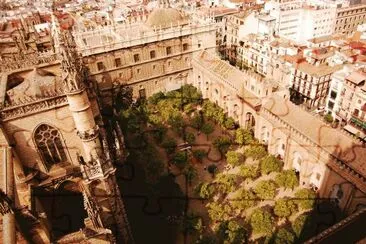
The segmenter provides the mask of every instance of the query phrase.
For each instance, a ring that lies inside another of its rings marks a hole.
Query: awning
[[[355,135],[358,133],[356,132],[359,132],[357,129],[350,125],[347,125],[342,128],[344,129],[351,133]]]
[[[366,138],[366,135],[361,131],[354,127],[350,125],[347,125],[342,128],[353,134],[354,135],[358,135],[358,137],[362,139]]]

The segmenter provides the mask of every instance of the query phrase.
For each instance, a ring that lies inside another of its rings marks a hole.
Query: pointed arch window
[[[42,158],[47,169],[49,170],[53,165],[67,161],[66,151],[63,145],[61,135],[59,131],[55,128],[49,125],[45,124],[41,124],[41,125],[37,127],[34,133],[34,138],[36,146]]]

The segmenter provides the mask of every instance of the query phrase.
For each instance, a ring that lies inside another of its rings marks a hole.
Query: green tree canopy
[[[209,173],[213,176],[216,174],[217,170],[217,166],[214,164],[210,164],[207,169]]]
[[[199,196],[202,198],[210,198],[215,194],[215,190],[216,190],[214,185],[210,183],[206,183],[200,183],[195,190],[198,192],[199,192]]]
[[[223,221],[229,219],[230,215],[231,215],[232,209],[230,205],[228,204],[223,204],[216,202],[211,202],[207,204],[207,205],[209,217],[214,221]]]
[[[255,234],[271,234],[274,226],[273,221],[274,220],[271,214],[268,212],[264,210],[260,209],[255,209],[252,214],[250,218],[250,224]]]
[[[188,165],[188,166],[184,168],[184,172],[183,172],[185,175],[189,185],[191,185],[193,180],[197,177],[197,171],[192,165]]]
[[[207,152],[204,150],[199,149],[197,150],[193,150],[193,155],[198,161],[202,162],[203,158],[207,156]]]
[[[303,210],[307,210],[312,209],[315,202],[316,195],[313,191],[309,189],[304,188],[299,190],[295,193],[295,197],[296,199],[295,201],[300,209]]]
[[[249,178],[254,179],[258,177],[259,175],[259,169],[257,165],[241,165],[240,168],[239,175],[245,178]]]
[[[198,130],[200,130],[203,125],[203,116],[202,116],[198,113],[196,112],[192,118],[191,117],[190,123],[192,127]]]
[[[227,163],[233,166],[236,166],[240,164],[241,158],[241,154],[235,151],[228,151],[226,154]]]
[[[179,134],[181,134],[184,126],[185,125],[184,120],[181,114],[176,114],[178,115],[173,115],[170,117],[169,118],[167,122],[171,126],[173,130]]]
[[[274,199],[274,198],[276,194],[276,186],[274,182],[270,180],[265,180],[258,182],[254,189],[254,191],[259,198],[264,199]]]
[[[229,148],[231,144],[231,142],[230,138],[229,138],[225,136],[221,136],[217,137],[214,141],[213,144],[221,153],[225,153]]]
[[[158,114],[151,113],[153,114],[149,114],[148,117],[148,122],[154,125],[162,124],[163,122],[163,121],[162,117]]]
[[[216,244],[217,242],[214,236],[210,235],[202,235],[196,240],[195,244]]]
[[[289,217],[289,216],[297,211],[297,208],[293,200],[284,198],[283,198],[281,199],[280,199],[275,202],[274,213],[279,217]]]
[[[245,150],[245,156],[247,157],[251,157],[256,160],[258,159],[262,159],[264,157],[268,154],[263,146],[259,145],[253,145],[251,146]]]
[[[168,137],[164,139],[162,143],[162,147],[165,149],[168,154],[172,154],[174,152],[177,145],[176,140],[175,140],[172,138]]]
[[[253,142],[253,136],[251,131],[250,130],[246,130],[241,128],[238,128],[235,133],[235,142],[243,146],[243,145],[247,145]]]
[[[231,130],[235,128],[235,120],[233,118],[229,117],[225,120],[224,125],[224,127],[229,130]]]
[[[178,168],[183,169],[187,164],[188,159],[188,155],[187,152],[184,151],[180,151],[178,152],[174,155],[173,162]]]
[[[281,171],[283,165],[282,161],[281,161],[274,156],[273,155],[269,155],[267,156],[261,160],[260,166],[261,168],[261,173],[264,175],[268,174],[272,172],[277,172]]]
[[[118,111],[124,110],[130,108],[133,101],[133,91],[131,87],[126,86],[122,86],[118,92],[114,102],[115,102],[115,107],[117,111]]]
[[[190,234],[197,233],[202,233],[203,227],[202,218],[198,215],[194,213],[187,213],[189,214],[185,215],[181,224],[182,224],[182,230],[186,233]]]
[[[167,130],[165,127],[160,124],[158,125],[153,129],[151,133],[152,133],[152,135],[156,142],[160,144],[161,142],[162,144],[162,142]]]
[[[325,115],[324,118],[326,122],[331,123],[333,122],[333,118],[331,114],[329,113]]]
[[[209,123],[206,123],[202,125],[201,129],[202,133],[204,133],[207,137],[208,139],[208,137],[214,130],[214,129],[213,125]]]
[[[183,107],[184,113],[186,113],[188,115],[189,115],[195,111],[195,108],[193,104],[188,104],[184,105],[184,109]]]
[[[298,239],[304,239],[304,236],[306,239],[306,237],[311,231],[311,218],[309,215],[305,214],[298,216],[292,224],[292,229]]]
[[[232,203],[233,207],[239,209],[244,210],[251,207],[255,206],[256,202],[256,197],[254,193],[252,191],[244,189],[245,188],[240,188],[235,194],[233,199],[231,201],[231,205]]]
[[[294,170],[286,170],[282,172],[281,172],[276,176],[275,181],[279,186],[286,188],[293,189],[299,185],[298,179]]]
[[[193,144],[195,142],[196,138],[194,134],[190,132],[188,132],[185,134],[185,138],[186,142],[190,143],[188,144]]]
[[[151,96],[148,98],[148,102],[154,105],[157,105],[159,101],[165,99],[165,95],[164,93],[160,91],[160,92],[155,93]]]
[[[215,181],[214,181],[216,184],[217,190],[222,193],[228,193],[234,191],[236,184],[236,175],[230,174],[222,174],[222,173],[217,175]]]
[[[280,228],[276,233],[274,237],[274,241],[272,241],[276,244],[290,244],[295,243],[295,238],[294,234],[285,228]]]
[[[169,118],[174,117],[181,116],[181,112],[178,110],[180,109],[177,104],[174,103],[174,100],[166,99],[162,100],[160,100],[157,105],[157,110],[160,114],[162,118],[165,122],[169,120]]]
[[[184,85],[178,90],[181,92],[183,101],[183,104],[197,104],[201,102],[202,100],[202,94],[197,88],[192,85],[188,84],[189,85]]]
[[[236,243],[240,244],[241,243],[245,243],[245,242],[247,235],[247,231],[238,222],[234,220],[229,220],[231,221],[225,221],[220,223],[218,231],[218,234],[221,241],[225,244],[229,244]]]

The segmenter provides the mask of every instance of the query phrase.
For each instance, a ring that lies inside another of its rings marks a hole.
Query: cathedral
[[[5,194],[13,200],[8,204],[9,211],[15,212],[13,217],[5,215],[3,219],[3,232],[14,226],[15,221],[26,225],[19,227],[27,241],[35,243],[49,243],[57,240],[58,243],[69,243],[73,241],[90,240],[90,242],[102,240],[108,243],[129,243],[133,241],[123,203],[115,177],[116,165],[123,162],[123,138],[118,124],[114,124],[102,117],[96,91],[88,76],[81,57],[77,50],[74,38],[69,30],[58,30],[54,37],[58,43],[58,52],[61,62],[54,65],[47,63],[2,74],[1,85],[3,89],[1,115],[1,145],[3,151],[1,177],[4,181]],[[10,243],[15,243],[14,228],[12,233],[4,233]],[[68,216],[58,216],[61,212]],[[14,176],[8,173],[14,171]]]
[[[171,8],[168,2],[161,2],[159,7],[146,16],[137,17],[126,23],[113,23],[94,29],[84,28],[80,26],[69,28],[60,27],[56,13],[52,15],[51,37],[45,49],[34,52],[23,34],[16,41],[19,51],[17,55],[3,57],[1,68],[1,128],[2,168],[0,172],[2,194],[7,201],[1,202],[2,218],[2,230],[6,243],[15,243],[24,240],[33,243],[66,243],[86,241],[90,243],[133,243],[134,241],[115,176],[116,168],[123,163],[125,155],[123,136],[119,124],[109,117],[102,116],[103,107],[113,105],[120,88],[127,85],[133,88],[134,98],[149,96],[158,91],[167,91],[176,89],[189,82],[192,68],[191,61],[193,56],[204,49],[213,54],[215,47],[215,20],[209,16],[190,15],[182,11]],[[26,33],[28,29],[22,29],[20,33]]]
[[[288,101],[288,94],[274,86],[272,82],[251,71],[242,72],[215,56],[217,23],[213,17],[170,8],[168,1],[161,1],[159,7],[147,15],[136,16],[123,23],[111,23],[93,28],[86,27],[79,23],[71,28],[60,27],[57,17],[53,13],[50,39],[36,52],[30,50],[28,41],[22,33],[15,42],[20,52],[15,56],[3,57],[0,67],[0,113],[1,171],[0,213],[5,215],[1,218],[2,231],[6,243],[72,243],[76,242],[101,243],[134,243],[133,232],[130,228],[122,197],[116,179],[116,168],[123,163],[126,155],[123,136],[119,125],[114,118],[103,116],[103,109],[114,104],[121,87],[128,86],[132,88],[134,98],[147,97],[159,91],[165,92],[177,89],[184,84],[192,84],[200,90],[204,97],[216,103],[241,126],[253,129],[255,137],[268,147],[268,151],[284,160],[286,169],[295,169],[302,185],[315,188],[321,197],[338,199],[337,204],[348,213],[352,214],[365,205],[366,183],[363,161],[365,149],[363,144],[343,134],[335,136],[336,132],[322,123],[312,121],[308,114]]]

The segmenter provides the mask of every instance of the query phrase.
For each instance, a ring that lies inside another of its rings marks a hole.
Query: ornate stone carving
[[[98,137],[99,132],[99,128],[98,125],[95,125],[94,128],[84,131],[77,131],[77,135],[82,139],[80,140],[87,141],[93,140]]]
[[[61,62],[62,72],[63,70],[62,77],[64,84],[66,93],[73,93],[81,91],[85,88],[84,81],[84,74],[81,56],[77,51],[76,44],[71,32],[67,31],[62,31],[60,39],[60,55],[62,60]]]
[[[58,96],[60,97],[55,97],[32,102],[24,105],[18,106],[7,107],[3,109],[0,113],[0,118],[1,116],[2,121],[5,121],[32,114],[63,106],[67,105],[68,104],[66,96]]]
[[[47,52],[37,52],[20,55],[13,55],[13,58],[9,58],[4,60],[0,63],[0,72],[5,72],[20,69],[32,67],[42,64],[44,64],[54,62],[57,60],[57,56],[54,52],[50,51],[45,51]]]

